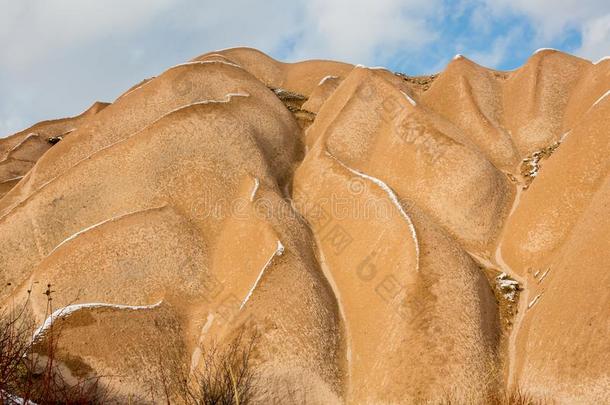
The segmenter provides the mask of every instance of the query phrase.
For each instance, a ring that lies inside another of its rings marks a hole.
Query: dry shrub
[[[518,388],[517,388],[507,392],[491,394],[485,399],[484,405],[552,405],[553,401],[537,398]],[[463,405],[477,403],[464,398],[463,396],[459,397],[449,394],[439,401],[434,401],[428,402],[429,404],[444,405]]]
[[[26,304],[18,308],[12,308],[3,310],[0,314],[0,398],[3,403],[10,403],[11,393],[20,393],[24,391],[29,391],[28,381],[23,381],[23,376],[27,374],[27,362],[25,356],[29,350],[31,337],[30,332],[32,324],[26,314]]]
[[[29,301],[29,294],[27,300],[21,305],[6,309],[0,313],[0,399],[3,404],[29,403],[44,404],[100,404],[109,402],[110,393],[101,386],[99,377],[86,378],[80,377],[70,384],[64,377],[60,369],[60,363],[57,358],[57,347],[61,336],[59,328],[52,324],[44,333],[44,336],[37,336],[34,342],[32,332],[35,324],[27,310]],[[47,289],[47,317],[52,313],[52,302],[50,284]]]
[[[257,373],[253,367],[252,360],[253,351],[258,338],[257,334],[247,335],[242,331],[226,344],[213,343],[207,347],[202,347],[203,356],[201,369],[193,372],[176,372],[172,375],[163,374],[157,377],[157,385],[161,387],[167,403],[170,404],[170,398],[175,398],[178,402],[191,405],[247,405],[252,403],[256,395],[256,385]],[[175,360],[160,359],[161,363],[166,365],[166,369],[185,370],[184,366],[180,364]]]

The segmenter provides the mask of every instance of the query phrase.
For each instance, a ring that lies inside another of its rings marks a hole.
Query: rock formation
[[[0,305],[5,308],[25,300],[38,329],[34,338],[43,340],[49,327],[62,323],[58,354],[67,375],[122,376],[103,380],[121,398],[150,398],[154,375],[202,369],[204,348],[247,330],[258,335],[253,358],[260,403],[290,403],[284,388],[291,386],[297,403],[398,404],[452,399],[458,403],[483,403],[495,393],[520,389],[535,398],[565,403],[603,403],[610,395],[610,293],[610,59],[595,63],[553,50],[538,51],[521,67],[508,73],[485,68],[459,55],[438,75],[415,77],[387,70],[327,61],[281,63],[253,49],[237,48],[202,55],[135,86],[110,104],[97,103],[78,117],[44,122],[0,141]],[[53,296],[51,315],[46,292],[50,284]]]

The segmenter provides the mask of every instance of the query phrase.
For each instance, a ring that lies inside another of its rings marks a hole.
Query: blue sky
[[[595,61],[610,54],[610,1],[604,0],[299,0],[225,0],[220,2],[204,0],[0,0],[0,138],[41,120],[76,115],[97,100],[111,101],[127,88],[145,78],[158,74],[168,67],[212,50],[241,45],[256,47],[280,60],[291,61],[314,58],[325,58],[388,68],[410,74],[432,73],[441,70],[457,52],[489,67],[506,70],[517,68],[539,47],[552,47]]]

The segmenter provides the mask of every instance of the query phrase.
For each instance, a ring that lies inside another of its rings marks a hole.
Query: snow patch
[[[173,66],[166,70],[166,71],[179,67],[192,65],[207,64],[218,64],[218,63],[227,65],[239,68],[243,68],[241,66],[232,62],[217,60],[205,60],[203,61],[194,61],[182,63]]]
[[[596,65],[601,63],[607,60],[610,60],[610,56],[607,56],[603,57],[594,63]]]
[[[340,78],[339,77],[334,75],[328,75],[321,79],[317,86],[319,86],[323,85],[327,80],[336,79]]]
[[[49,252],[47,256],[49,256],[52,254],[62,246],[67,243],[73,240],[82,234],[96,228],[108,223],[121,219],[130,215],[149,210],[162,208],[166,206],[155,207],[142,210],[139,210],[120,215],[110,218],[92,225],[81,230],[75,233],[64,240],[56,246]]]
[[[10,405],[36,405],[36,403],[30,400],[26,401],[22,398],[18,396],[9,393],[5,391],[0,389],[0,400],[1,400],[3,404]]]
[[[243,68],[235,63],[230,62],[217,60],[212,61],[197,61],[187,62],[175,65],[167,69],[164,73],[168,72],[168,71],[178,67],[193,65],[205,64],[209,64],[220,63],[239,68]],[[117,101],[123,98],[129,94],[148,85],[153,81],[154,77],[151,78],[151,79],[132,89],[118,97]]]
[[[26,176],[20,175],[22,176],[17,176],[12,178],[6,179],[1,181],[0,183],[6,183],[12,181],[19,180],[25,177]]]
[[[416,255],[416,269],[419,270],[419,259],[420,255],[419,244],[415,228],[410,216],[405,212],[393,190],[384,182],[381,180],[372,176],[368,175],[351,168],[343,163],[329,152],[325,151],[326,155],[330,157],[343,167],[353,174],[371,181],[380,187],[388,196],[398,210],[400,214],[407,223],[413,240],[415,245]]]
[[[269,258],[261,270],[257,278],[240,306],[241,311],[245,305],[248,301],[259,283],[264,273],[268,268],[271,264],[273,259],[277,256],[282,256],[285,249],[283,244],[278,240],[275,250]]]
[[[256,50],[247,45],[235,45],[235,46],[219,49],[212,51],[215,53],[227,51],[242,49],[253,50],[257,51]]]
[[[283,244],[282,244],[280,240],[277,241],[276,253],[278,256],[282,256],[285,250],[285,248]]]
[[[596,105],[609,95],[610,95],[610,90],[606,91],[599,99],[594,102],[596,103],[593,103],[592,107]]]
[[[540,48],[535,51],[534,51],[533,55],[537,54],[541,52],[548,51],[557,51],[557,49],[551,48]]]
[[[520,284],[516,281],[511,279],[500,279],[499,278],[498,283],[501,288],[512,288],[519,285]],[[504,273],[503,273],[504,275],[506,274]]]
[[[58,318],[62,318],[82,309],[97,308],[110,308],[124,310],[145,310],[157,308],[164,302],[162,300],[155,304],[138,306],[102,303],[87,303],[70,305],[54,311],[34,333],[33,336],[33,341],[41,334],[52,326],[53,322]]]
[[[465,57],[461,54],[457,54],[451,59],[455,61],[456,60],[458,60],[463,58]]]
[[[203,343],[205,335],[211,327],[215,317],[214,313],[209,313],[205,323],[202,328],[198,342],[197,346],[193,352],[191,358],[191,366],[190,371],[192,372],[198,365],[202,355],[202,351],[201,347]]]
[[[542,295],[542,293],[534,297],[530,302],[527,307],[527,309],[530,309],[538,302]]]
[[[541,276],[538,280],[538,283],[541,283],[548,274],[549,273],[551,269],[550,268],[546,270]]]
[[[503,272],[496,277],[496,283],[498,287],[503,293],[504,298],[514,303],[516,297],[516,293],[520,290],[519,282],[510,278],[506,272]]]
[[[260,182],[258,178],[255,178],[254,181],[254,186],[251,192],[250,196],[250,200],[251,202],[254,201],[254,200],[256,193],[259,188],[260,184]]]
[[[202,340],[202,336],[206,334],[212,325],[213,321],[215,317],[214,314],[210,313],[207,318],[206,321],[206,322],[202,328],[200,340],[200,343]]]
[[[560,137],[559,142],[560,143],[564,142],[564,141],[570,133],[572,131],[570,130],[566,132]]]
[[[415,106],[417,105],[416,101],[412,98],[406,93],[401,91],[401,92],[409,102],[411,105]]]
[[[241,93],[237,92],[238,93],[229,93],[225,95],[222,99],[218,100],[211,99],[194,102],[186,105],[181,106],[170,111],[162,116],[162,117],[155,121],[156,122],[170,114],[189,107],[199,105],[219,103],[229,103],[233,97],[248,97],[251,95],[245,92]]]
[[[250,94],[246,92],[238,93],[229,93],[224,96],[222,100],[214,100],[212,99],[195,102],[185,105],[176,108],[164,114],[153,122],[140,131],[142,131],[158,122],[166,117],[171,114],[181,110],[192,106],[208,104],[221,103],[229,103],[233,97],[250,97]],[[92,156],[102,151],[128,139],[132,136],[120,140],[99,150],[95,152]],[[89,159],[89,157],[82,159],[83,160]]]
[[[192,373],[198,365],[202,355],[202,350],[201,348],[197,346],[194,350],[191,356],[191,360],[190,371]]]
[[[526,177],[530,177],[530,180],[534,178],[538,175],[540,168],[540,163],[542,159],[547,159],[553,152],[561,143],[561,140],[549,146],[540,150],[536,151],[529,157],[523,159],[522,164],[526,166],[522,170],[530,170],[526,172],[522,171]],[[527,183],[525,188],[529,188],[529,183]]]
[[[40,136],[36,133],[30,133],[26,136],[19,142],[14,146],[7,152],[7,156],[21,146],[29,139],[33,137],[37,137]]]
[[[231,59],[227,57],[226,56],[219,53],[210,53],[212,54],[208,54],[204,56],[206,58],[215,56],[219,56],[225,59]]]

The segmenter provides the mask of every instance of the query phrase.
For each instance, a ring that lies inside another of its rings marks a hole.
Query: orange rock
[[[279,62],[252,48],[235,48],[205,54],[133,86],[110,105],[97,103],[78,117],[41,123],[0,141],[0,286],[0,310],[25,300],[36,326],[36,342],[44,341],[59,319],[62,333],[56,356],[66,378],[120,375],[120,379],[103,379],[123,403],[156,395],[153,401],[166,402],[158,379],[205,371],[207,347],[231,342],[243,333],[259,335],[252,355],[257,403],[385,404],[438,402],[489,403],[497,394],[519,389],[528,396],[565,403],[602,403],[610,394],[608,375],[609,241],[610,61],[594,63],[553,50],[538,51],[520,68],[510,72],[491,71],[459,55],[438,75],[415,77],[332,61]],[[51,284],[53,314],[49,313],[46,291]]]

